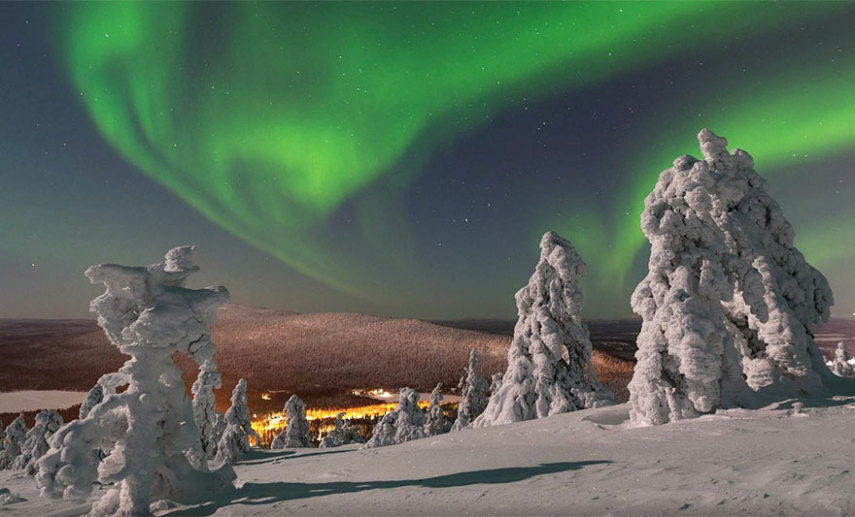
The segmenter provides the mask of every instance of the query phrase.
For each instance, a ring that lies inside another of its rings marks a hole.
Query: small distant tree
[[[831,365],[831,371],[836,375],[842,377],[850,377],[855,376],[855,369],[851,363],[850,364],[851,357],[848,353],[843,342],[839,342],[835,351],[835,356]]]
[[[365,441],[356,430],[351,427],[348,421],[343,418],[346,413],[342,412],[337,415],[334,429],[321,439],[319,447],[324,448],[336,447],[349,444],[358,443],[364,443]]]
[[[104,398],[104,392],[103,388],[100,384],[96,384],[88,393],[84,401],[81,405],[79,412],[79,419],[83,419],[87,417],[91,409],[102,402]]]
[[[252,429],[247,402],[247,381],[241,378],[232,392],[231,405],[224,416],[225,428],[217,445],[217,461],[225,463],[233,463],[237,461],[242,453],[248,452],[250,448],[249,437],[259,438],[257,433]]]
[[[430,403],[426,413],[425,436],[433,436],[449,432],[451,424],[446,418],[441,404],[443,396],[440,390],[444,384],[439,383],[434,389],[431,394]]]
[[[426,419],[424,413],[418,405],[420,397],[418,392],[410,388],[403,388],[400,393],[399,403],[396,409],[384,415],[374,428],[372,435],[363,448],[372,448],[396,444],[425,437],[424,427]]]
[[[490,397],[486,409],[473,423],[476,428],[539,418],[576,410],[596,407],[615,403],[612,394],[598,382],[592,363],[592,346],[587,328],[581,320],[582,293],[579,283],[587,268],[571,242],[552,232],[547,232],[541,239],[539,261],[527,285],[516,293],[518,316],[513,340],[508,352],[508,366],[501,383]]]
[[[285,430],[276,435],[271,443],[271,449],[296,448],[303,448],[312,447],[310,435],[310,427],[306,415],[306,404],[295,394],[289,398],[284,407],[287,422]]]
[[[478,369],[478,351],[473,348],[469,355],[469,364],[466,368],[466,375],[460,379],[461,396],[460,402],[457,406],[457,418],[451,428],[452,431],[459,431],[466,428],[482,413],[487,406],[487,381]]]
[[[192,401],[194,420],[199,431],[201,452],[206,460],[216,456],[217,443],[220,438],[217,434],[217,417],[215,396],[213,390],[222,386],[221,377],[214,362],[207,359],[201,367],[197,379],[192,385],[193,403]]]
[[[27,475],[34,475],[37,469],[36,461],[46,453],[49,449],[48,440],[63,424],[63,419],[61,415],[53,410],[46,410],[40,412],[36,415],[34,427],[27,432],[25,440],[21,448],[21,453],[13,462],[13,469],[23,469]]]
[[[22,412],[9,426],[6,430],[5,436],[3,438],[3,447],[0,451],[0,470],[17,468],[14,465],[15,461],[22,452],[22,448],[26,440],[28,429]]]

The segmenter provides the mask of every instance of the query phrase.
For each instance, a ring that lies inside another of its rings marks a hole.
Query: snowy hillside
[[[242,487],[233,495],[213,495],[209,502],[190,507],[171,507],[165,503],[158,515],[293,515],[523,515],[612,514],[749,515],[766,514],[837,515],[855,512],[851,423],[855,417],[855,398],[826,401],[830,407],[807,407],[798,413],[791,402],[757,411],[729,410],[719,414],[647,428],[627,428],[628,404],[558,415],[544,419],[449,434],[377,449],[359,450],[354,446],[322,450],[257,451],[235,467]],[[1,471],[0,499],[7,488],[10,504],[0,505],[0,515],[82,514],[87,506],[39,498],[31,478],[14,471]]]

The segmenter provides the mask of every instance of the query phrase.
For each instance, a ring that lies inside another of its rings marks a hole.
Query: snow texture
[[[363,447],[368,448],[380,447],[397,444],[426,437],[424,428],[426,421],[425,414],[418,405],[420,396],[417,391],[407,387],[400,391],[398,405],[396,409],[384,415],[374,428],[372,435]]]
[[[12,469],[23,469],[27,475],[33,476],[37,469],[36,461],[41,457],[50,449],[47,440],[51,436],[62,426],[63,420],[62,416],[54,410],[45,410],[38,413],[35,418],[34,427],[27,432],[25,440],[21,448],[21,454],[14,460]]]
[[[478,369],[477,351],[474,347],[471,351],[465,377],[461,378],[459,385],[461,388],[461,399],[458,405],[458,412],[457,417],[452,426],[451,431],[458,431],[468,427],[484,410],[487,406],[487,382]]]
[[[270,447],[272,449],[295,448],[303,448],[312,447],[310,435],[310,427],[306,415],[306,404],[295,394],[289,398],[284,407],[284,411],[286,415],[286,428],[275,436]]]
[[[258,438],[257,433],[252,429],[247,404],[247,381],[242,378],[238,382],[232,393],[231,404],[224,417],[225,426],[217,446],[217,461],[221,463],[235,463],[242,454],[250,450],[249,437]]]
[[[25,442],[28,429],[22,412],[7,428],[3,439],[2,450],[0,450],[0,470],[7,469],[16,469],[21,467],[15,467],[15,461],[20,455]]]
[[[365,442],[355,429],[351,428],[349,422],[343,418],[346,413],[342,412],[337,415],[334,429],[321,439],[319,446],[321,448],[337,447],[350,444],[361,444]]]
[[[801,396],[823,396],[833,384],[840,387],[825,365],[811,331],[828,317],[833,295],[824,276],[808,264],[793,244],[794,231],[775,201],[767,193],[764,180],[753,170],[753,159],[743,150],[727,151],[726,141],[704,128],[698,136],[704,160],[686,156],[676,159],[673,167],[662,172],[655,187],[646,199],[640,225],[652,246],[647,277],[636,287],[631,300],[633,310],[644,319],[638,340],[637,363],[629,389],[634,425],[651,425],[710,413],[719,408],[759,407],[772,401]]]
[[[472,423],[475,428],[540,418],[560,413],[614,404],[613,395],[597,381],[591,360],[592,346],[587,328],[581,320],[582,293],[578,282],[586,271],[585,265],[570,241],[553,232],[548,232],[542,237],[540,259],[528,284],[515,294],[519,317],[508,353],[508,367],[497,390],[493,393],[484,412]]]
[[[217,364],[211,360],[206,360],[200,368],[197,378],[193,384],[191,390],[193,397],[192,403],[194,420],[199,431],[200,442],[199,446],[203,461],[198,461],[199,465],[206,465],[208,459],[215,457],[218,442],[221,436],[217,434],[218,415],[216,408],[214,390],[222,386],[221,376],[217,370]]]
[[[439,383],[431,393],[429,405],[426,412],[426,420],[424,430],[426,436],[433,436],[449,432],[452,424],[446,418],[441,404],[443,397],[441,390],[443,384]]]
[[[87,417],[92,408],[101,403],[104,398],[104,391],[102,386],[96,383],[96,384],[88,393],[79,410],[79,419],[83,419]]]
[[[104,390],[104,400],[91,408],[86,417],[64,426],[48,440],[51,448],[38,462],[37,483],[43,495],[68,499],[87,499],[96,482],[109,487],[91,509],[93,515],[121,514],[144,515],[149,513],[150,502],[162,499],[187,502],[197,500],[215,491],[229,490],[235,476],[229,465],[213,473],[195,470],[184,453],[198,444],[199,434],[193,422],[192,405],[186,394],[180,371],[171,359],[174,352],[190,355],[199,364],[212,359],[215,349],[210,337],[210,325],[216,320],[216,310],[228,301],[228,292],[222,286],[195,290],[183,287],[187,277],[198,269],[194,262],[195,248],[187,246],[169,250],[164,263],[138,267],[104,264],[91,267],[85,273],[91,282],[105,284],[106,292],[92,301],[91,308],[111,342],[122,352],[131,356],[118,372],[102,376],[98,383]],[[99,450],[107,455],[99,462]],[[116,388],[126,386],[120,394]]]
[[[853,363],[852,359],[848,353],[843,342],[839,342],[835,350],[835,354],[830,367],[831,371],[836,375],[842,377],[850,377],[855,376],[855,369],[852,364]]]
[[[653,515],[688,516],[780,515],[839,516],[855,514],[850,428],[855,411],[855,398],[805,403],[801,413],[794,413],[790,401],[759,410],[725,409],[716,414],[652,427],[628,427],[629,404],[565,413],[548,418],[443,435],[393,446],[362,450],[355,444],[332,449],[299,449],[284,457],[282,451],[255,450],[252,461],[235,466],[243,485],[236,493],[211,492],[203,503],[176,506],[165,515],[265,516],[482,516]],[[80,515],[81,503],[39,499],[30,479],[13,471],[0,471],[0,486],[27,500],[4,507],[5,515]]]

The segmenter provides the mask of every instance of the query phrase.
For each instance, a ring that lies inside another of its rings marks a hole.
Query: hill
[[[399,389],[405,385],[429,392],[440,381],[450,388],[455,387],[467,362],[470,348],[478,348],[483,373],[488,376],[505,368],[510,336],[505,334],[445,326],[415,319],[395,319],[361,314],[343,313],[300,314],[242,305],[228,305],[220,311],[219,318],[213,329],[213,338],[218,347],[217,359],[224,379],[224,388],[217,393],[220,410],[226,409],[230,392],[240,377],[247,377],[250,390],[250,409],[259,412],[280,408],[290,394],[297,392],[313,407],[338,407],[366,402],[354,399],[349,390],[364,388]],[[93,320],[0,320],[0,345],[4,359],[0,367],[0,391],[25,390],[56,390],[87,391],[102,374],[118,369],[127,358],[113,347]],[[619,400],[627,400],[625,386],[631,375],[632,363],[595,351],[594,365],[603,382],[616,392]],[[197,373],[191,361],[183,357],[178,360],[189,386]],[[262,391],[271,398],[262,401]]]

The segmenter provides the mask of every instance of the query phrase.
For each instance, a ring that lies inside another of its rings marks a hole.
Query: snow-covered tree
[[[221,286],[195,290],[184,287],[187,277],[198,269],[194,262],[195,248],[186,246],[172,249],[166,254],[165,263],[139,267],[106,264],[90,267],[85,273],[91,282],[105,284],[106,292],[91,302],[91,308],[111,342],[123,353],[132,356],[118,372],[102,376],[98,383],[104,388],[105,399],[92,407],[85,418],[73,421],[59,429],[49,440],[51,448],[38,462],[37,482],[43,495],[76,499],[87,498],[96,482],[109,487],[92,509],[92,514],[148,514],[150,501],[165,499],[188,502],[198,501],[217,491],[230,489],[235,474],[229,465],[213,473],[195,470],[185,455],[199,440],[198,431],[193,423],[192,405],[186,394],[181,372],[171,358],[176,351],[188,355],[199,365],[213,358],[215,349],[210,337],[210,325],[215,321],[217,309],[228,301],[228,291]],[[108,455],[99,463],[97,450],[102,450]],[[116,393],[119,386],[125,386],[124,392]]]
[[[217,416],[215,396],[213,390],[222,386],[221,377],[214,362],[207,359],[202,365],[196,380],[193,384],[191,390],[193,397],[192,403],[194,419],[199,432],[201,451],[206,459],[213,458],[216,454],[217,443],[220,437],[217,433]]]
[[[458,412],[457,417],[452,426],[451,431],[458,431],[467,427],[483,412],[487,405],[487,393],[488,387],[487,382],[478,369],[477,349],[472,348],[469,358],[466,374],[460,381],[459,386],[461,389],[461,399],[458,405]]]
[[[22,412],[7,428],[3,440],[3,446],[0,452],[0,470],[6,469],[19,468],[14,466],[15,461],[21,453],[25,442],[28,429]]]
[[[497,372],[492,375],[490,384],[489,393],[491,395],[497,392],[501,386],[503,379],[503,372]]]
[[[578,282],[587,269],[571,242],[552,232],[548,232],[542,237],[540,259],[528,284],[517,292],[516,299],[519,317],[508,354],[508,367],[502,379],[502,383],[489,399],[486,409],[473,423],[474,428],[539,418],[574,410],[598,407],[614,403],[613,395],[598,382],[591,360],[592,346],[588,331],[581,318],[582,293]]]
[[[96,384],[88,393],[84,401],[81,405],[79,412],[79,419],[83,419],[87,417],[92,408],[101,403],[104,398],[104,391],[102,386],[96,383]]]
[[[25,440],[21,448],[21,454],[14,460],[12,469],[24,469],[27,475],[34,475],[37,469],[36,461],[50,449],[47,440],[51,436],[62,426],[63,420],[62,416],[54,410],[45,410],[40,412],[36,415],[34,426],[27,432]]]
[[[303,448],[312,447],[310,435],[310,427],[306,415],[306,404],[295,394],[289,398],[284,407],[284,411],[286,415],[286,429],[276,435],[271,443],[271,449],[295,448]]]
[[[241,454],[250,450],[249,437],[258,438],[258,434],[252,429],[247,402],[247,381],[242,378],[238,382],[232,393],[231,404],[224,417],[225,425],[222,435],[217,445],[217,452],[216,459],[220,462],[234,463],[238,460]]]
[[[439,383],[434,389],[431,394],[429,406],[426,411],[425,436],[433,436],[449,432],[451,424],[446,418],[441,404],[443,396],[440,390],[444,384]]]
[[[851,357],[846,349],[844,342],[839,342],[835,351],[835,356],[831,363],[831,371],[836,375],[842,377],[850,377],[855,376],[855,367],[850,363]]]
[[[424,425],[426,420],[424,412],[418,405],[420,397],[418,392],[410,388],[403,388],[400,393],[398,406],[392,411],[383,416],[375,426],[371,437],[363,447],[370,448],[391,445],[425,437]]]
[[[319,448],[325,448],[336,447],[349,444],[358,443],[364,443],[365,441],[356,430],[351,427],[348,421],[343,418],[346,413],[342,412],[336,416],[335,428],[320,440]]]
[[[672,420],[697,416],[724,407],[753,407],[784,398],[822,395],[835,382],[813,339],[812,330],[828,317],[833,295],[824,276],[806,262],[802,254],[793,246],[794,232],[777,203],[767,193],[764,180],[753,170],[753,159],[741,149],[728,153],[725,140],[704,129],[698,136],[704,160],[686,156],[676,159],[673,167],[662,172],[655,187],[646,200],[640,224],[651,245],[649,273],[632,294],[632,309],[644,319],[638,340],[637,365],[630,385],[631,421],[638,425],[660,424]]]

